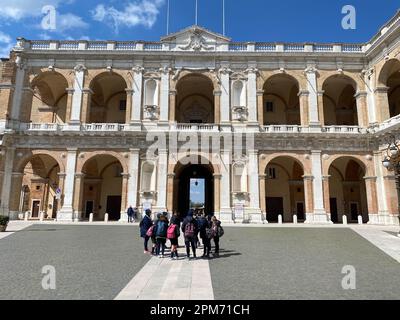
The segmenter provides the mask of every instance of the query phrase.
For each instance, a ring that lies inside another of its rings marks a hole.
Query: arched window
[[[244,162],[238,162],[233,165],[233,192],[247,192],[247,168]]]
[[[158,106],[158,98],[157,100],[158,92],[158,88],[156,80],[152,79],[148,80],[147,79],[145,86],[145,106]]]
[[[246,94],[244,85],[242,81],[235,81],[233,84],[233,107],[245,107],[246,105]]]
[[[155,166],[153,162],[147,161],[143,163],[141,173],[141,191],[144,192],[155,191],[156,181]]]

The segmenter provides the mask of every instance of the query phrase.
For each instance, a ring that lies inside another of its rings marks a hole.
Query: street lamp
[[[391,171],[395,173],[395,177],[397,194],[399,210],[399,216],[398,214],[399,222],[400,225],[400,148],[396,141],[396,139],[393,135],[392,139],[393,141],[389,144],[386,152],[387,154],[383,160],[382,163],[385,168],[389,171]],[[398,235],[400,238],[400,231]]]

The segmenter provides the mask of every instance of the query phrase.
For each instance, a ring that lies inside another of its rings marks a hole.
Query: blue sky
[[[166,33],[166,0],[88,0],[84,1],[74,0],[0,0],[0,55],[3,56],[11,47],[16,37],[21,36],[30,39],[41,39],[144,40],[156,41]],[[296,0],[267,1],[263,0],[226,0],[226,34],[235,41],[340,42],[365,42],[371,38],[386,21],[392,17],[400,6],[396,0],[350,0],[346,1],[336,0]],[[173,32],[194,24],[195,0],[170,0],[171,10],[170,32]],[[222,32],[222,0],[199,0],[199,24],[216,32]],[[357,18],[356,30],[345,30],[341,28],[342,6],[351,4],[356,8]],[[56,8],[56,30],[44,30],[41,24],[44,16],[42,9],[46,4]]]
[[[199,203],[205,203],[205,179],[191,179],[190,182],[190,199],[192,202]],[[197,181],[197,186],[196,184]]]

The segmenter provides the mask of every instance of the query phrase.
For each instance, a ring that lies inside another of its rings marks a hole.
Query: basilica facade
[[[193,204],[191,185],[201,181],[204,210],[227,223],[351,223],[398,224],[398,203],[395,173],[382,165],[389,144],[398,140],[400,131],[400,13],[397,13],[370,41],[360,44],[280,43],[234,42],[229,38],[196,25],[164,37],[158,42],[128,41],[36,41],[19,38],[8,59],[2,59],[0,67],[0,196],[0,214],[10,215],[14,219],[53,219],[59,221],[111,220],[126,221],[126,211],[129,206],[156,211],[185,213]]]

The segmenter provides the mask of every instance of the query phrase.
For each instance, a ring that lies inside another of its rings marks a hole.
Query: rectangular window
[[[266,112],[274,112],[274,103],[270,101],[267,101],[266,104]]]
[[[127,101],[125,100],[120,100],[119,109],[121,111],[126,111],[127,103]]]
[[[276,176],[276,169],[274,168],[269,168],[268,173],[268,178],[270,179],[274,179],[278,178]]]

